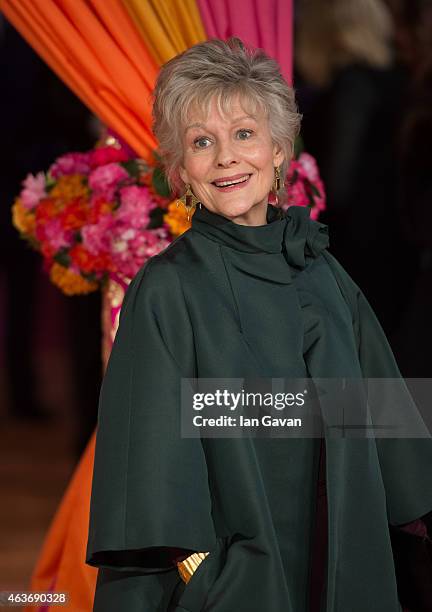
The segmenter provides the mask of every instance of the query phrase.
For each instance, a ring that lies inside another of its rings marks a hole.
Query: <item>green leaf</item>
[[[128,173],[129,175],[135,177],[133,178],[137,178],[139,177],[139,173],[137,165],[135,159],[130,159],[132,160],[123,161],[118,164],[123,167]]]
[[[157,165],[161,166],[162,164],[162,158],[160,154],[157,150],[153,150],[153,152],[152,153],[155,160],[156,164]]]
[[[321,195],[321,193],[319,189],[317,188],[315,184],[311,183],[309,183],[314,196],[320,197]]]
[[[160,166],[156,166],[153,173],[152,178],[152,183],[155,190],[160,196],[167,198],[167,199],[171,197],[171,191],[168,184],[165,174],[163,170]]]
[[[147,229],[154,229],[162,226],[163,222],[163,215],[166,214],[166,210],[159,207],[156,207],[150,211],[150,220]]]
[[[98,279],[96,274],[94,273],[90,273],[81,271],[80,273],[83,278],[90,282],[99,282],[99,279]]]
[[[69,267],[71,263],[71,259],[68,253],[67,249],[60,249],[54,256],[54,260],[61,265],[65,267]]]
[[[57,182],[57,178],[56,180],[48,171],[46,174],[45,172],[45,186],[47,191],[49,191],[54,187]]]
[[[304,150],[304,143],[302,138],[299,134],[295,140],[294,149],[294,158],[297,159]]]

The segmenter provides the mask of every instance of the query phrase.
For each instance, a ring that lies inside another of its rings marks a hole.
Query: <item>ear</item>
[[[285,159],[285,154],[281,147],[277,144],[275,143],[273,147],[273,163],[275,167],[276,167],[280,166]]]

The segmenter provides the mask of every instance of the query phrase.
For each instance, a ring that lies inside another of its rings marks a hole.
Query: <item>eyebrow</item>
[[[250,115],[243,115],[234,119],[231,123],[235,124],[246,119],[251,119],[256,122],[256,120]],[[205,124],[198,122],[190,124],[186,128],[185,132],[190,129],[196,127],[202,128],[206,128]]]

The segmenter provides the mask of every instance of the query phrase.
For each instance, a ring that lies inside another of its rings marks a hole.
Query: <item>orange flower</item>
[[[34,237],[35,231],[35,217],[33,212],[25,208],[22,204],[21,200],[17,198],[14,203],[12,207],[12,221],[15,228],[21,233],[30,237]]]
[[[168,212],[163,216],[164,220],[167,224],[173,236],[177,236],[183,233],[191,227],[191,222],[187,220],[187,214],[182,202],[178,200],[175,200],[168,205]]]
[[[86,178],[83,175],[77,174],[67,175],[59,177],[54,187],[50,191],[50,197],[57,199],[57,205],[62,208],[71,201],[78,198],[87,198],[89,194]]]
[[[88,281],[80,275],[67,268],[55,262],[51,268],[50,273],[50,280],[61,289],[66,295],[85,294],[95,291],[99,287],[98,283]]]
[[[87,250],[82,244],[76,244],[70,249],[69,254],[74,264],[84,272],[96,272],[109,270],[111,266],[111,259],[109,254],[104,254],[94,255]]]

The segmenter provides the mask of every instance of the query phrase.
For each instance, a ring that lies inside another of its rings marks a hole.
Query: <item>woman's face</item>
[[[274,179],[274,168],[282,163],[284,155],[281,149],[273,144],[267,118],[263,113],[253,116],[246,113],[238,97],[232,100],[229,113],[221,115],[217,107],[216,100],[212,100],[209,115],[205,120],[199,113],[192,115],[183,135],[183,163],[179,170],[180,176],[184,183],[189,183],[195,196],[210,210],[226,217],[234,222],[246,225],[258,225],[265,224],[268,198]]]

